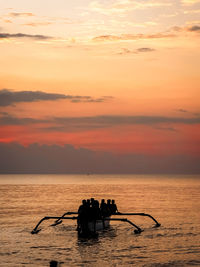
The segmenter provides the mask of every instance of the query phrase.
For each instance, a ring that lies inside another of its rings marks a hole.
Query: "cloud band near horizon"
[[[107,100],[112,98],[113,97],[108,97],[106,96],[98,98],[94,98],[90,96],[70,95],[61,94],[53,93],[48,93],[40,91],[15,91],[8,89],[3,89],[1,90],[0,91],[0,106],[7,106],[18,103],[23,102],[28,102],[45,101],[49,101],[47,100],[53,101],[61,99],[66,99],[73,103],[84,102],[103,102]]]
[[[26,147],[16,143],[4,144],[6,143],[0,143],[0,173],[70,173],[139,173],[143,174],[148,173],[181,173],[183,174],[200,173],[199,156],[173,155],[162,156],[139,154],[127,154],[119,155],[106,152],[96,152],[89,149],[81,148],[76,148],[72,145],[66,144],[64,146],[52,145],[46,145],[32,144]]]
[[[67,129],[83,129],[81,130],[87,129],[104,128],[121,125],[148,125],[169,124],[167,123],[176,124],[186,124],[184,125],[200,124],[200,117],[176,117],[154,116],[128,116],[112,115],[80,117],[56,117],[40,119],[36,119],[25,117],[27,118],[19,118],[8,114],[2,113],[0,117],[0,125],[25,125],[41,123],[46,124],[50,123],[55,125],[55,127],[45,128],[43,130],[52,130],[56,131],[56,129],[63,129],[63,130]],[[56,126],[58,124],[58,128]]]

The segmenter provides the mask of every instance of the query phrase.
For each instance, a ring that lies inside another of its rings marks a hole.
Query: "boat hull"
[[[97,220],[96,222],[94,221],[88,223],[88,230],[92,232],[99,231],[109,227],[110,225],[110,221],[106,220]]]
[[[108,228],[110,225],[110,221],[108,220],[102,220],[98,219],[100,220],[92,221],[87,223],[87,227],[84,227],[84,225],[80,226],[80,228],[78,228],[78,233],[80,237],[97,237],[98,235],[98,233],[97,232],[104,229]]]

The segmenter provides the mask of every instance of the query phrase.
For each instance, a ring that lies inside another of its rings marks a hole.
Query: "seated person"
[[[115,200],[112,200],[112,202],[110,206],[111,212],[111,214],[116,214],[114,213],[118,212],[117,205],[115,204]]]
[[[88,230],[87,229],[87,226],[89,214],[88,209],[88,205],[86,200],[82,200],[82,206],[81,204],[78,210],[78,217],[77,221],[78,225],[77,229],[79,230],[80,228],[84,231]]]
[[[105,199],[103,199],[102,198],[100,207],[101,215],[103,218],[104,218],[108,216],[109,216],[109,212],[110,214],[109,209],[106,203],[105,204]]]

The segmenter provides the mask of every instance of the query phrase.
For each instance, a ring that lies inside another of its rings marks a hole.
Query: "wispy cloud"
[[[188,111],[184,109],[180,108],[180,109],[175,110],[182,113],[187,113]]]
[[[129,12],[133,10],[143,9],[152,8],[163,7],[170,6],[173,4],[171,3],[166,1],[166,2],[158,0],[152,0],[148,1],[140,0],[125,0],[109,1],[105,2],[107,3],[97,0],[95,0],[91,2],[89,6],[89,11],[95,12],[106,15],[120,14]]]
[[[181,0],[182,4],[187,5],[192,5],[200,3],[200,0]]]
[[[53,24],[50,22],[30,22],[28,23],[24,23],[23,26],[29,26],[34,27],[43,26],[47,26]]]
[[[172,38],[176,36],[174,33],[157,33],[155,34],[130,34],[112,35],[104,35],[98,36],[93,38],[92,41],[97,42],[116,41],[127,41],[131,40],[146,39],[155,39],[168,38]]]
[[[177,130],[173,127],[155,127],[155,129],[165,131],[177,132]]]
[[[10,17],[15,17],[13,18],[20,17],[31,17],[35,16],[33,13],[29,12],[12,12],[7,15]]]
[[[0,106],[7,106],[18,103],[23,102],[48,101],[46,100],[56,101],[54,100],[64,99],[69,100],[69,101],[74,103],[87,102],[96,102],[98,103],[107,101],[111,99],[113,97],[107,96],[106,96],[98,98],[94,98],[90,96],[69,95],[52,93],[48,93],[39,91],[15,91],[7,89],[3,89],[1,90],[0,91]]]
[[[131,34],[111,35],[103,35],[97,36],[92,39],[93,42],[110,42],[125,41],[151,39],[173,38],[178,37],[181,33],[182,32],[194,32],[199,33],[200,31],[200,26],[198,25],[191,25],[193,26],[181,27],[175,26],[164,32],[160,32],[152,34],[145,34],[141,33],[137,34]]]
[[[28,38],[38,40],[44,40],[51,39],[54,38],[49,36],[43,35],[34,35],[22,33],[17,33],[13,34],[7,33],[0,33],[0,39],[5,39],[18,38],[16,39],[21,38]]]
[[[141,47],[143,48],[139,48],[137,49],[131,50],[127,48],[122,48],[121,52],[117,53],[117,54],[121,55],[136,54],[141,53],[152,52],[156,51],[155,49],[146,47]]]

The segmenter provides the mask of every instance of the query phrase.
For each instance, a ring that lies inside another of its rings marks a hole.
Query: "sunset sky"
[[[76,0],[72,1],[62,0],[30,0],[0,0],[0,137],[0,143],[6,145],[17,143],[27,148],[34,143],[41,145],[58,145],[62,147],[70,145],[77,149],[83,148],[97,153],[102,152],[114,155],[138,155],[162,157],[180,157],[200,159],[200,0]]]

